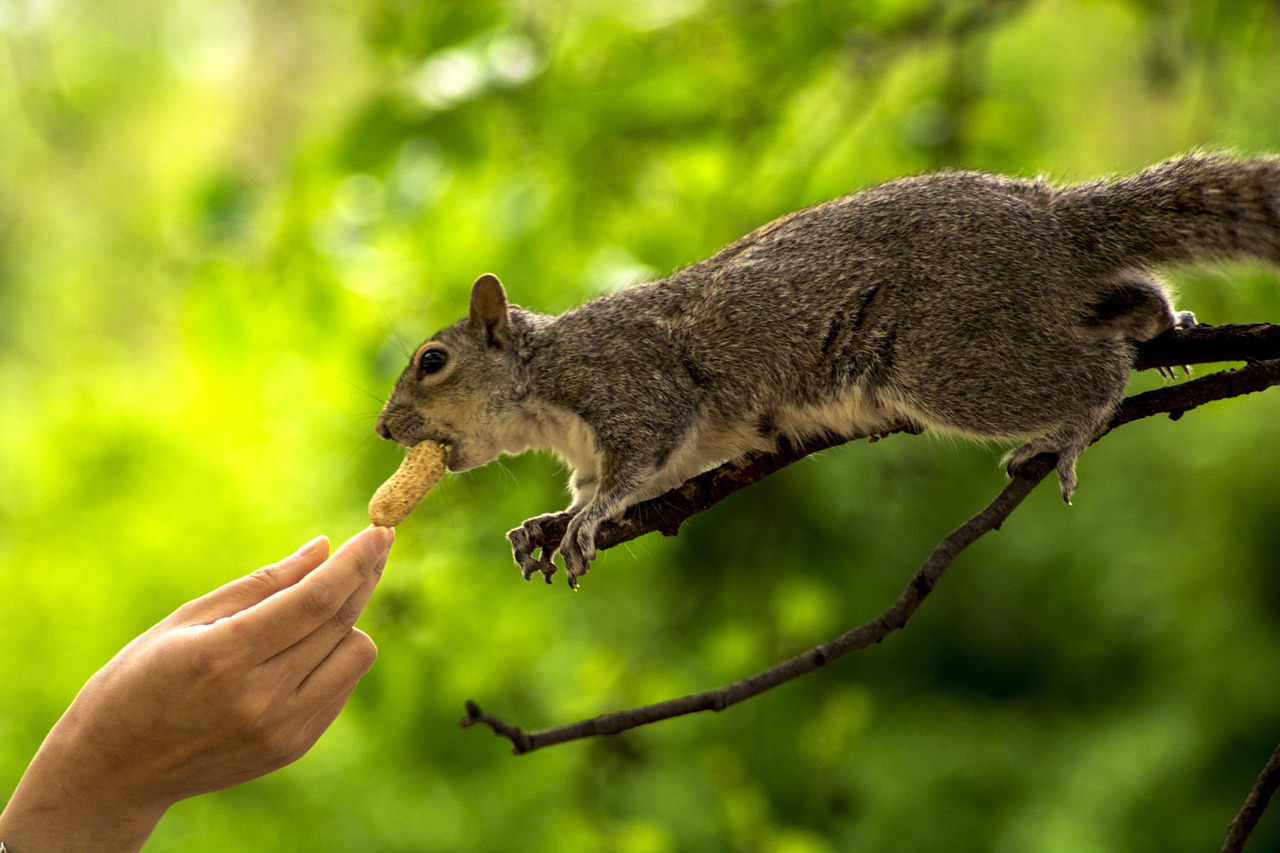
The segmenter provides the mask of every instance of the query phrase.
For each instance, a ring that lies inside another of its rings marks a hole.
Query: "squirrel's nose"
[[[392,435],[390,429],[384,420],[380,419],[376,422],[375,430],[378,435],[384,439],[391,439]]]

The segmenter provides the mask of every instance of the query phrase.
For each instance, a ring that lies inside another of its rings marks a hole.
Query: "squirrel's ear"
[[[469,318],[469,326],[472,332],[492,347],[505,347],[510,341],[508,305],[504,288],[496,276],[492,274],[483,274],[475,281],[471,294]]]

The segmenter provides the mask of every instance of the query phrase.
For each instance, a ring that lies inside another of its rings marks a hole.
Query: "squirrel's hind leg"
[[[1080,327],[1088,333],[1101,337],[1122,337],[1137,341],[1147,341],[1173,328],[1190,328],[1196,325],[1194,314],[1175,310],[1165,286],[1158,278],[1130,273],[1118,277],[1101,287],[1095,299],[1079,317]]]
[[[1015,475],[1019,469],[1040,454],[1051,454],[1057,457],[1056,468],[1063,500],[1071,505],[1071,496],[1078,486],[1076,470],[1076,461],[1104,429],[1115,405],[1097,405],[1072,414],[1071,418],[1042,436],[1027,442],[1005,454],[1002,461],[1010,476]]]

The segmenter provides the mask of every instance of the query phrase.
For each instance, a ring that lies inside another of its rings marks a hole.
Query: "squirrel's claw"
[[[541,558],[535,562],[535,568],[542,573],[545,581],[548,585],[552,583],[552,577],[557,569],[553,559],[555,552],[555,548],[543,547]],[[526,580],[531,579],[527,575]]]

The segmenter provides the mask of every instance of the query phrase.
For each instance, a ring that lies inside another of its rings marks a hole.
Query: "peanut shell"
[[[423,441],[411,447],[397,470],[374,494],[369,505],[369,518],[375,526],[394,527],[404,520],[441,478],[445,469],[446,450],[444,446],[432,441]]]

